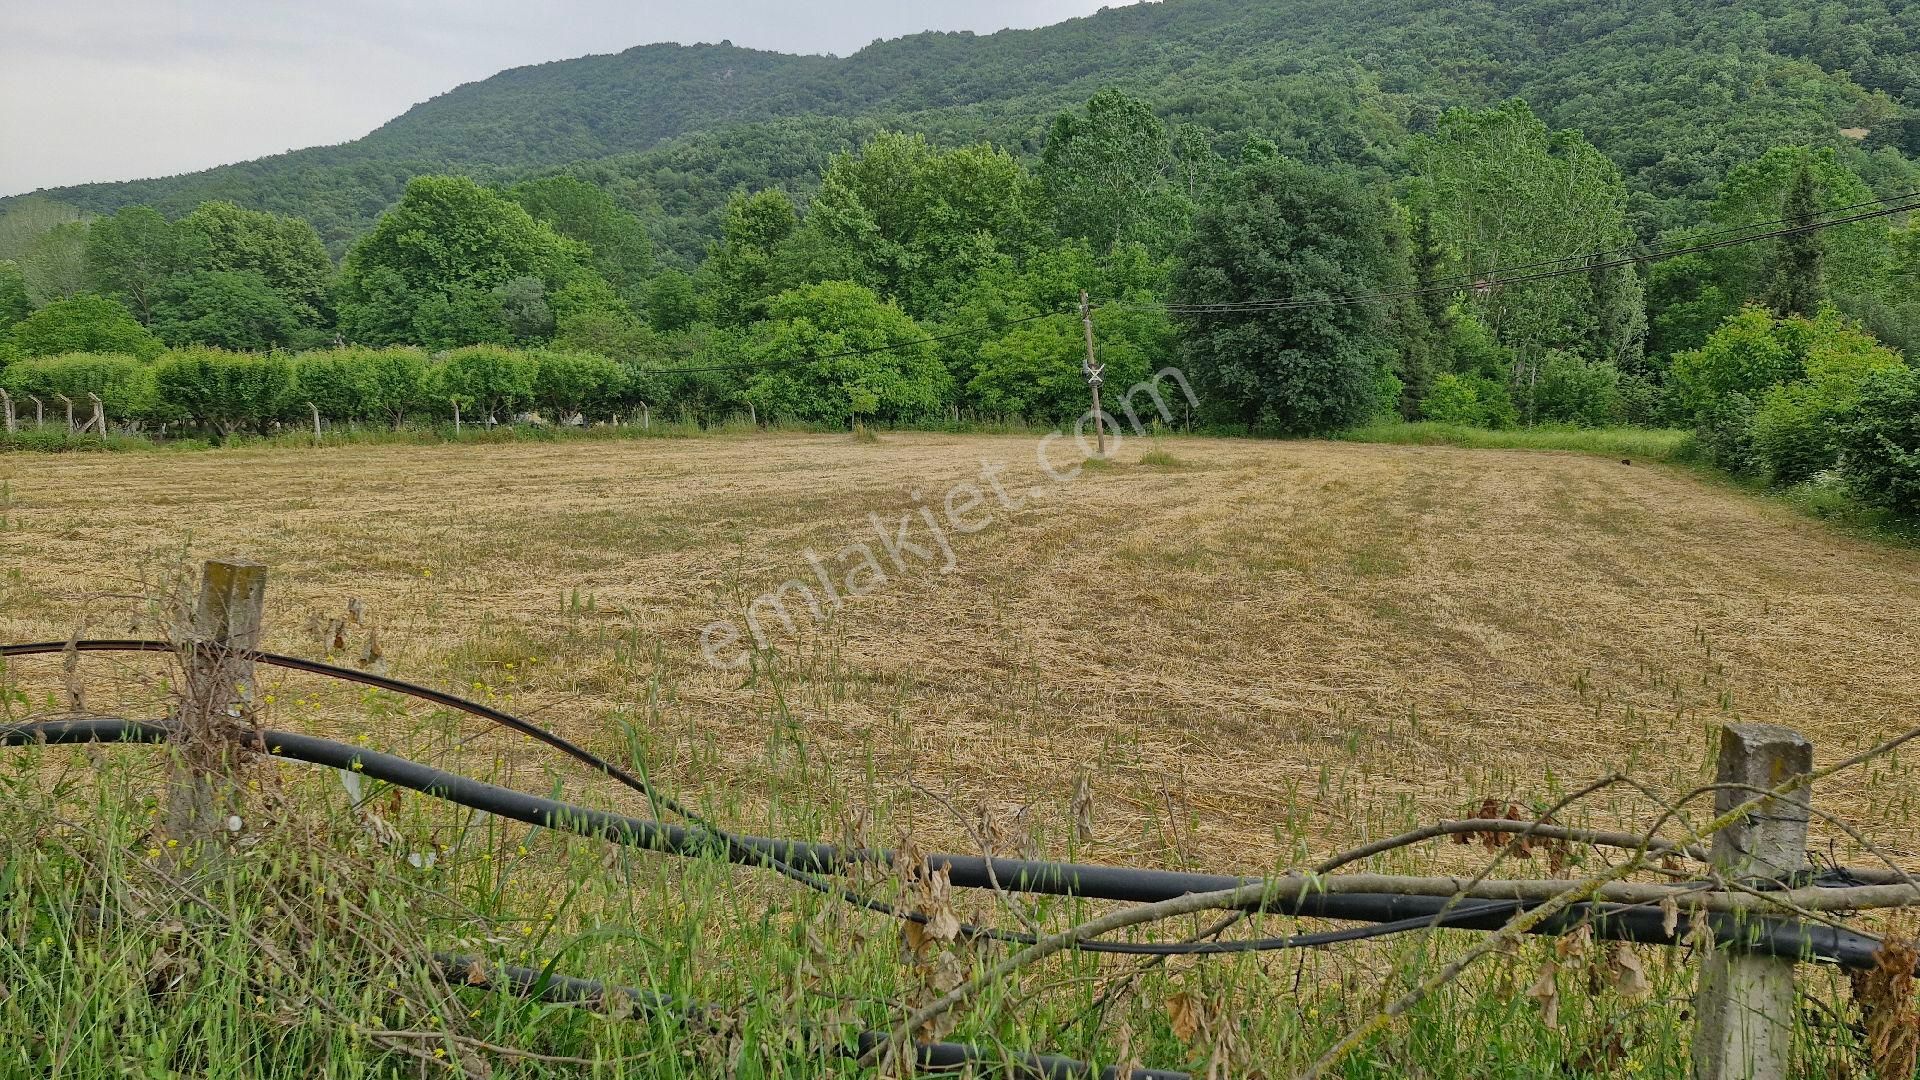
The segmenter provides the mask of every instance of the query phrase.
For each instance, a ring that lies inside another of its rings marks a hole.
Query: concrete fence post
[[[1705,952],[1695,1003],[1697,1022],[1692,1051],[1694,1080],[1788,1080],[1795,1000],[1793,958],[1757,955],[1727,948],[1722,940]],[[1780,880],[1806,869],[1806,842],[1811,792],[1805,785],[1791,795],[1770,800],[1713,837],[1712,857],[1717,870],[1726,878]],[[1716,816],[1756,797],[1752,788],[1771,789],[1812,771],[1812,745],[1795,730],[1774,725],[1734,724],[1722,728],[1717,768],[1717,783],[1744,786],[1716,792]]]
[[[12,397],[4,389],[0,389],[0,414],[3,414],[5,434],[12,435],[17,433],[17,425]]]
[[[242,748],[240,736],[251,723],[256,693],[253,654],[260,646],[267,568],[257,563],[210,561],[204,564],[198,599],[183,641],[179,642],[184,679],[177,718],[178,732],[172,743],[177,751],[169,797],[168,832],[176,838],[210,835],[224,827],[226,805]]]

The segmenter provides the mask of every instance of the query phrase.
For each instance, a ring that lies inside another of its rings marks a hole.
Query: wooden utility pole
[[[1083,289],[1080,293],[1080,304],[1085,342],[1086,355],[1083,372],[1090,386],[1092,401],[1092,411],[1096,427],[1098,455],[1104,459],[1106,455],[1106,447],[1104,435],[1104,414],[1101,403],[1101,388],[1104,368],[1096,363],[1095,343],[1089,296]]]
[[[168,833],[176,839],[213,835],[225,828],[225,813],[256,698],[253,653],[259,648],[267,567],[249,562],[205,562],[198,597],[182,640],[176,642],[184,675],[174,745],[176,752],[171,782],[167,822]]]
[[[1796,1003],[1793,958],[1739,952],[1717,944],[1705,954],[1695,1002],[1697,1022],[1692,1055],[1694,1080],[1787,1080]],[[1726,878],[1782,881],[1807,869],[1806,846],[1811,792],[1805,785],[1791,795],[1770,800],[1714,836],[1711,854],[1717,871]],[[1754,790],[1767,791],[1812,771],[1812,746],[1798,731],[1770,724],[1733,724],[1722,728],[1717,769],[1716,814],[1724,814],[1753,798]]]

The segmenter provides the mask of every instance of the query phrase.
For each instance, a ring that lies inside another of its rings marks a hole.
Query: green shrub
[[[1421,404],[1423,418],[1439,423],[1498,429],[1512,426],[1517,421],[1517,413],[1506,385],[1481,375],[1442,373],[1434,377],[1431,390]]]
[[[1755,471],[1759,464],[1754,439],[1756,406],[1744,393],[1734,392],[1724,395],[1715,403],[1696,414],[1695,435],[1700,451],[1709,462],[1730,472],[1745,473]]]
[[[1905,369],[1901,356],[1829,312],[1805,325],[1807,345],[1803,379],[1768,390],[1754,417],[1754,447],[1758,463],[1773,484],[1788,485],[1801,482],[1838,463],[1838,429],[1853,412],[1863,382],[1877,372]]]
[[[1909,369],[1879,371],[1862,381],[1850,420],[1839,426],[1838,439],[1844,477],[1863,500],[1906,516],[1920,517],[1920,372]]]
[[[1730,395],[1742,395],[1752,401],[1771,387],[1799,378],[1804,372],[1804,357],[1788,333],[1782,333],[1785,321],[1776,321],[1768,311],[1749,306],[1724,322],[1701,348],[1675,355],[1669,378],[1670,390],[1685,413],[1698,419],[1721,404]]]
[[[1799,382],[1771,388],[1753,414],[1751,440],[1754,464],[1765,474],[1770,483],[1783,486],[1801,482],[1834,465],[1837,454],[1832,416],[1810,384]]]
[[[1645,427],[1660,427],[1670,425],[1675,418],[1672,414],[1670,399],[1662,382],[1643,373],[1627,373],[1620,376],[1618,386],[1621,418],[1629,425]]]
[[[1623,416],[1618,370],[1611,363],[1591,362],[1576,354],[1559,350],[1550,350],[1543,359],[1531,392],[1533,421],[1569,424],[1584,427],[1604,427],[1619,423]]]
[[[237,353],[205,348],[170,351],[156,362],[153,371],[157,398],[161,405],[176,409],[188,419],[222,438],[246,428],[262,431],[285,411],[293,384],[293,364],[284,356]]]

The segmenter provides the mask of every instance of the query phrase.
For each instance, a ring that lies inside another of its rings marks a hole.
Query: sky
[[[926,30],[993,30],[1044,25],[1100,9],[1098,0],[535,0],[0,0],[0,196],[64,184],[168,175],[305,147],[353,140],[430,97],[506,68],[659,42],[719,42],[789,52],[849,54],[876,40]]]

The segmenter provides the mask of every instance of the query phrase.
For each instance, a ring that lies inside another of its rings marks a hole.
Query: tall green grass
[[[896,925],[766,875],[716,862],[673,859],[527,828],[373,785],[355,809],[331,774],[272,762],[255,766],[242,830],[202,849],[172,847],[158,836],[165,748],[38,748],[7,751],[0,768],[0,878],[9,901],[0,911],[0,1075],[64,1077],[366,1078],[412,1076],[621,1076],[785,1078],[876,1075],[832,1050],[857,1027],[886,1029],[933,978],[906,954]],[[1142,967],[1137,959],[1068,955],[987,993],[942,1036],[1010,1050],[1041,1049],[1109,1063],[1120,1057],[1203,1073],[1216,1053],[1232,1063],[1228,1075],[1288,1075],[1474,937],[1443,931],[1310,952],[1221,957]],[[1336,1071],[1343,1078],[1528,1079],[1544,1076],[1677,1076],[1685,1073],[1692,960],[1682,949],[1638,949],[1652,992],[1622,996],[1611,946],[1533,941],[1487,962],[1419,1006]],[[598,1011],[467,989],[426,961],[432,950],[464,951],[716,1006],[700,1020],[649,1012],[617,998]],[[826,836],[845,803],[795,798],[769,827]],[[1852,1053],[1850,1037],[1804,1027],[1797,1059],[1820,1076]],[[1029,898],[1025,917],[1055,930],[1093,910],[1076,900]],[[799,730],[768,740],[787,781],[812,777]],[[950,975],[969,975],[1004,952],[997,945],[957,943]],[[986,893],[960,900],[965,917],[1016,921]],[[627,727],[636,751],[666,750],[656,733]],[[903,900],[885,873],[860,887]],[[1209,1021],[1198,1037],[1179,1027],[1196,1007]],[[1834,980],[1814,976],[1811,987],[1831,999]],[[1273,919],[1259,932],[1284,934],[1294,921]],[[406,855],[433,852],[432,866],[414,867]]]
[[[1335,437],[1344,441],[1406,445],[1447,446],[1476,449],[1516,449],[1569,451],[1654,461],[1690,461],[1692,434],[1681,430],[1628,427],[1605,428],[1541,427],[1499,430],[1430,422],[1382,422],[1348,429]]]

